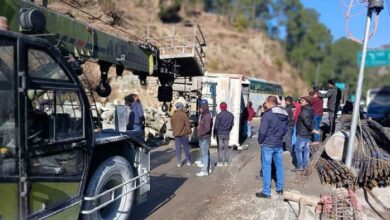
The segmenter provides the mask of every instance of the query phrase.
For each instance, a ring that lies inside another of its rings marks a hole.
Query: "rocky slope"
[[[189,23],[196,23],[200,25],[207,41],[206,60],[206,69],[210,72],[218,72],[240,74],[272,81],[282,84],[286,95],[295,95],[306,94],[308,88],[292,67],[286,61],[281,44],[268,38],[264,33],[247,30],[239,32],[233,27],[227,24],[225,17],[203,12],[197,8],[182,7],[181,13],[182,21],[176,24],[163,24],[158,17],[158,0],[119,0],[115,1],[109,0],[65,0],[69,3],[92,14],[102,20],[109,23],[114,22],[113,14],[121,17],[116,26],[131,34],[127,36],[121,32],[105,24],[97,19],[64,4],[62,0],[51,0],[48,8],[50,8],[84,21],[120,37],[135,40],[134,36],[140,39],[145,39],[147,26],[152,26],[154,33],[159,36],[165,36],[171,33],[172,25],[180,32],[190,32],[194,29],[184,26]],[[121,101],[125,95],[131,92],[140,93],[144,98],[145,105],[157,105],[155,98],[155,85],[143,88],[139,86],[135,77],[125,73],[122,79],[115,78],[114,69],[110,74],[110,80],[114,91],[107,101]],[[97,64],[89,63],[83,68],[97,80],[99,75]]]

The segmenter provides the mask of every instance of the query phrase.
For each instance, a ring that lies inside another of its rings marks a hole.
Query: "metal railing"
[[[127,181],[121,184],[103,192],[97,195],[89,197],[84,197],[84,201],[88,202],[95,201],[106,195],[110,194],[110,200],[107,201],[89,210],[82,210],[81,213],[85,215],[93,213],[107,206],[126,195],[134,191],[144,185],[148,183],[149,183],[149,172],[145,172],[145,173]],[[146,176],[147,177],[143,179],[145,180],[139,182],[138,185],[136,185],[130,189],[123,193],[117,196],[115,196],[115,190],[122,188],[124,186],[134,182],[138,180]]]
[[[152,27],[148,26],[147,31],[147,36],[146,40],[154,45],[158,46],[160,53],[160,58],[165,59],[177,58],[184,57],[195,57],[202,67],[204,67],[205,49],[207,45],[202,31],[199,25],[195,25],[192,34],[183,35],[179,35],[177,31],[175,26],[172,27],[172,32],[171,36],[159,37],[153,37],[151,33],[151,28]]]

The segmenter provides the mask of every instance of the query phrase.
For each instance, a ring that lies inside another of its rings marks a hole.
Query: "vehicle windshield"
[[[371,104],[378,105],[390,106],[390,90],[382,90],[384,91],[372,92],[371,92],[369,96],[370,96]]]
[[[15,85],[14,74],[15,70],[14,57],[14,42],[3,39],[0,42],[0,98],[1,102],[0,109],[0,177],[5,175],[9,175],[15,172],[15,162],[14,158],[15,152],[15,113],[14,115],[15,107],[15,91],[14,89]]]

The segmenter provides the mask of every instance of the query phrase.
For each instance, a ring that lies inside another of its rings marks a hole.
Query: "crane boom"
[[[68,16],[65,16],[49,9],[43,5],[39,5],[31,1],[23,0],[0,0],[0,15],[5,15],[10,21],[10,30],[12,31],[40,35],[59,45],[63,52],[70,53],[77,57],[84,58],[95,61],[102,61],[112,65],[116,65],[132,71],[137,74],[141,74],[146,76],[154,74],[157,69],[157,65],[158,49],[150,44],[143,44],[125,40],[121,38],[108,34],[97,29],[88,24],[78,21]]]

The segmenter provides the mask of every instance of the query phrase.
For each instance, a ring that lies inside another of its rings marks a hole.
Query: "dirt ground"
[[[276,195],[273,184],[273,191],[272,200],[255,198],[255,193],[261,190],[262,182],[259,176],[260,162],[260,148],[257,142],[257,134],[248,141],[249,149],[241,151],[232,151],[231,157],[232,161],[229,167],[215,167],[211,175],[207,177],[196,177],[195,175],[200,169],[195,165],[190,166],[176,167],[175,151],[172,144],[154,149],[151,155],[151,190],[148,194],[147,202],[138,205],[131,216],[135,219],[154,219],[158,220],[165,219],[279,219],[297,219],[297,208],[293,205],[284,201],[281,197]],[[321,185],[315,171],[309,179],[304,179],[292,172],[291,158],[289,154],[284,154],[285,176],[285,190],[292,189],[310,195],[319,195],[326,192],[330,192],[331,187]],[[193,160],[197,159],[199,154],[199,148],[192,148],[191,153]],[[217,158],[217,150],[213,147],[211,151],[213,163]],[[259,121],[257,119],[254,124],[254,133],[257,133]]]
[[[276,194],[273,181],[271,199],[260,199],[254,196],[256,192],[261,191],[262,179],[259,175],[260,165],[260,148],[257,142],[257,135],[259,124],[259,119],[254,119],[254,137],[246,141],[249,149],[241,151],[232,151],[231,158],[231,163],[229,167],[214,167],[211,175],[207,177],[196,177],[195,174],[201,170],[195,165],[177,168],[173,143],[154,149],[151,154],[151,189],[148,193],[147,201],[136,206],[132,214],[132,219],[169,220],[195,219],[208,220],[226,220],[257,219],[294,220],[298,218],[299,207],[295,202],[284,202],[282,197]],[[284,153],[285,181],[285,190],[292,190],[307,195],[319,197],[324,194],[332,194],[333,186],[321,184],[316,170],[308,177],[304,177],[290,171],[293,167],[290,153]],[[381,219],[379,215],[385,216],[386,210],[359,188],[356,193],[359,202],[363,209],[363,219]],[[390,188],[372,190],[387,207],[390,202]],[[199,153],[199,148],[191,148],[192,161],[198,159]],[[217,162],[217,148],[211,148],[212,162]]]

